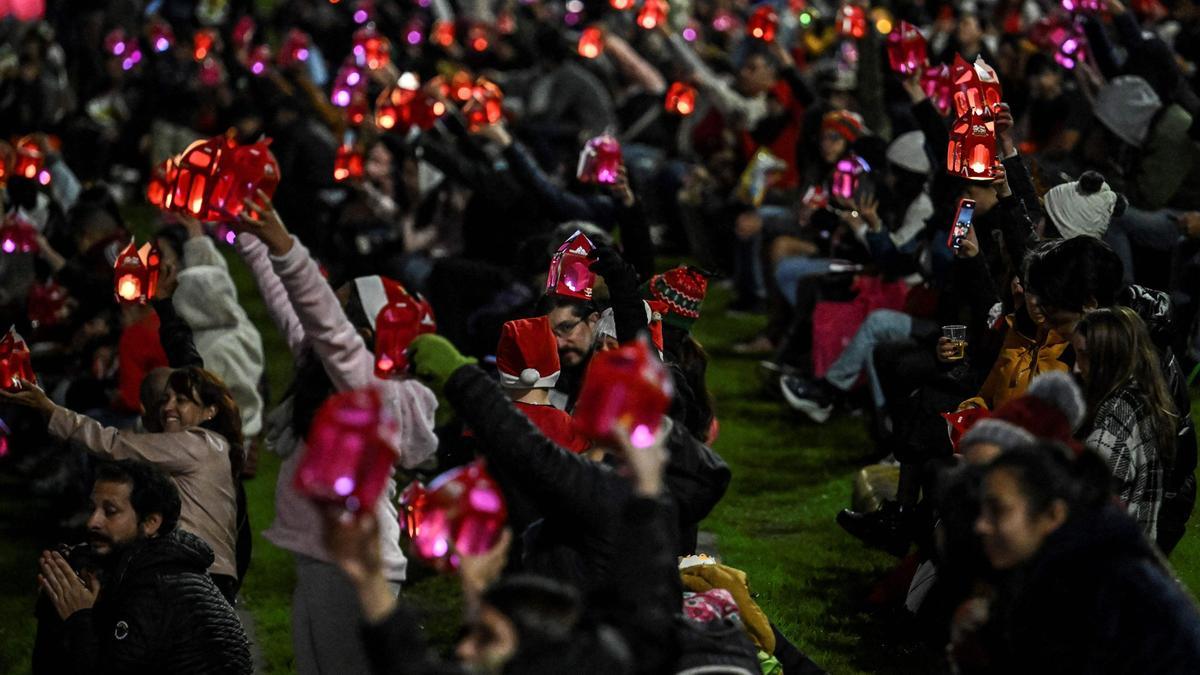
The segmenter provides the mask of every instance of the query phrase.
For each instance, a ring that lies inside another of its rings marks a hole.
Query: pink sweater
[[[340,391],[376,386],[398,422],[398,432],[392,443],[400,452],[400,462],[407,467],[417,466],[436,454],[437,440],[433,430],[437,402],[434,393],[416,380],[380,380],[374,376],[374,358],[350,321],[306,248],[296,240],[290,252],[280,257],[270,256],[264,244],[251,235],[241,234],[237,239],[238,248],[253,272],[268,309],[284,337],[297,360],[308,345],[321,360],[335,388]],[[294,475],[304,451],[302,440],[282,465],[276,488],[276,519],[263,536],[281,548],[330,563],[322,542],[320,514],[313,504],[294,489]],[[384,563],[390,580],[403,581],[407,562],[399,547],[400,529],[394,498],[397,488],[392,479],[376,506]]]

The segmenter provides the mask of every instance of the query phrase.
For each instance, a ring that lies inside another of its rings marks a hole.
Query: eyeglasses
[[[565,338],[572,334],[575,330],[583,321],[582,319],[577,319],[573,321],[563,321],[556,325],[552,328],[554,334],[558,337]]]

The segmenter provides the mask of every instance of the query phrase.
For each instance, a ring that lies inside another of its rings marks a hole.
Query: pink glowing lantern
[[[574,424],[581,434],[599,443],[616,444],[615,435],[620,427],[627,429],[634,448],[646,448],[652,444],[673,397],[673,384],[670,374],[644,338],[614,349],[595,354],[589,364],[572,418]]]
[[[747,23],[747,33],[750,37],[771,44],[775,39],[779,22],[778,14],[770,4],[761,4],[753,13]]]
[[[620,144],[613,136],[606,134],[591,139],[587,142],[581,152],[578,160],[576,178],[582,182],[609,185],[615,184],[618,178],[619,169],[622,163],[622,153]]]
[[[1093,14],[1099,14],[1104,12],[1106,8],[1102,0],[1061,0],[1061,5],[1064,10],[1070,13]]]
[[[614,10],[621,11],[625,11],[630,9],[635,5],[635,0],[609,0],[609,4]]]
[[[925,70],[928,65],[927,46],[926,40],[917,28],[905,21],[901,21],[898,26],[887,36],[887,50],[890,66],[893,71],[903,76],[908,76]]]
[[[308,61],[311,51],[311,41],[308,35],[301,30],[292,28],[286,35],[279,52],[277,59],[277,63],[280,68],[291,68]]]
[[[149,242],[138,248],[134,239],[127,246],[118,256],[114,264],[114,289],[118,302],[130,304],[135,303],[144,305],[154,297],[157,287],[161,257],[159,251]]]
[[[669,6],[666,0],[643,0],[643,5],[636,18],[637,25],[643,29],[648,30],[652,30],[662,23],[666,21],[669,10]]]
[[[376,317],[375,356],[375,375],[383,379],[404,377],[407,373],[409,365],[407,351],[413,340],[420,335],[436,332],[436,324],[431,307],[428,302],[418,296],[405,294],[405,296],[391,301],[382,308]]]
[[[549,294],[586,300],[591,300],[595,281],[595,275],[590,268],[592,261],[590,256],[596,247],[585,234],[578,230],[561,245],[552,258],[548,274],[545,292]]]
[[[957,119],[951,127],[947,158],[947,172],[972,180],[991,180],[995,177],[994,168],[996,161],[996,141],[994,125],[994,117],[990,108],[985,107],[981,112],[970,110],[966,115]]]
[[[956,55],[951,71],[952,85],[954,89],[953,99],[957,117],[962,118],[972,111],[979,115],[986,109],[995,112],[996,108],[1002,101],[1001,87],[996,72],[981,57],[976,59],[975,64],[968,64],[960,55]]]
[[[356,65],[370,70],[375,70],[386,67],[390,62],[391,44],[389,40],[375,29],[373,25],[367,25],[354,33],[352,51]]]
[[[386,487],[398,455],[387,439],[395,436],[397,423],[382,402],[380,394],[374,387],[335,393],[326,400],[318,410],[310,428],[305,451],[295,474],[294,485],[300,493],[319,503],[339,505],[351,512],[373,508]]]
[[[507,507],[499,487],[487,472],[483,459],[451,470],[434,479],[427,488],[415,482],[403,491],[401,498],[402,524],[411,541],[413,553],[437,569],[445,572],[457,569],[461,561],[460,555],[478,555],[491,551],[499,538],[507,521]]]
[[[9,392],[18,391],[20,387],[18,379],[36,383],[36,376],[32,366],[30,350],[24,340],[16,331],[14,327],[10,327],[9,331],[0,340],[0,387]]]
[[[470,98],[463,107],[462,111],[468,122],[470,131],[476,131],[486,126],[499,122],[503,114],[503,94],[499,87],[489,80],[480,76],[473,85]]]
[[[28,220],[15,212],[8,215],[0,226],[0,254],[34,253],[38,252],[37,235],[37,230]]]
[[[150,44],[155,53],[163,53],[170,49],[175,43],[175,36],[172,28],[170,24],[160,18],[154,18],[150,24],[148,31]]]
[[[927,66],[923,71],[921,77],[921,87],[942,115],[950,113],[953,101],[953,89],[949,67],[945,64]]]
[[[1040,48],[1051,54],[1059,65],[1067,69],[1074,69],[1086,54],[1086,40],[1082,26],[1064,17],[1047,17],[1037,22],[1030,32],[1030,40]]]
[[[830,191],[832,195],[848,200],[853,199],[857,192],[863,176],[870,172],[870,168],[866,161],[853,153],[839,160],[836,164],[830,180]]]
[[[688,116],[695,112],[697,92],[695,88],[687,83],[676,81],[669,88],[664,102],[664,106],[667,112],[683,117]]]
[[[349,107],[355,93],[365,88],[367,84],[363,69],[348,59],[338,71],[334,81],[330,98],[333,105],[343,108]]]
[[[584,29],[581,33],[577,46],[577,50],[580,56],[587,59],[594,59],[600,56],[604,50],[604,34],[602,29],[596,26],[592,26]]]

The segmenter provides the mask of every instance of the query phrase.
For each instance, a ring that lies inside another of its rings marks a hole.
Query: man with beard
[[[551,403],[556,407],[569,411],[573,406],[588,363],[594,350],[596,326],[601,316],[592,302],[559,295],[549,294],[542,300],[547,308],[546,314],[555,337],[562,372],[551,393]]]
[[[135,459],[99,463],[96,470],[87,543],[61,552],[43,552],[39,562],[39,627],[33,655],[33,673],[105,673],[244,674],[253,672],[248,640],[237,617],[206,571],[214,560],[212,549],[197,536],[177,528],[181,505],[178,489],[160,469]]]

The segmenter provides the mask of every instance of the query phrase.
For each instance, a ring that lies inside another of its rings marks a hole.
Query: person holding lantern
[[[260,191],[235,224],[238,248],[251,269],[270,312],[298,363],[295,383],[285,403],[268,417],[268,443],[285,458],[276,487],[276,519],[264,536],[295,556],[297,582],[293,598],[293,641],[299,673],[366,672],[370,669],[365,646],[356,629],[362,611],[319,538],[320,511],[295,488],[294,479],[314,412],[330,392],[377,387],[399,425],[391,444],[400,450],[402,464],[412,469],[433,457],[437,448],[434,416],[439,406],[434,394],[416,379],[378,379],[372,349],[376,336],[376,318],[388,302],[388,289],[396,283],[377,276],[361,277],[335,292],[323,277],[307,249],[285,228],[268,197]],[[400,548],[396,506],[388,496],[396,489],[390,475],[387,488],[373,507],[377,515],[385,575],[395,593],[405,578],[407,562]]]

